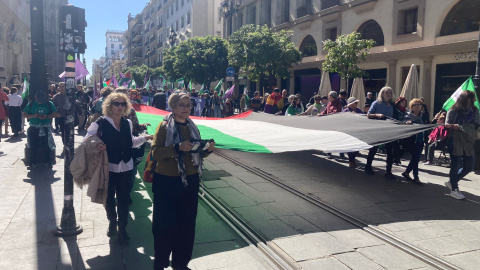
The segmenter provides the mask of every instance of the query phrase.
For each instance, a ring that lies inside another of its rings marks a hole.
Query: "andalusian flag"
[[[190,80],[189,83],[189,89],[191,92],[192,88],[192,80]]]
[[[150,80],[148,80],[144,86],[144,88],[148,89],[149,88],[151,84]]]
[[[318,150],[331,153],[341,153],[359,151],[408,137],[438,126],[429,124],[419,125],[400,125],[394,120],[381,121],[368,119],[365,115],[348,113],[342,113],[319,117],[310,117],[306,116],[298,117],[277,117],[273,115],[264,113],[255,113],[250,111],[227,118],[218,118],[190,117],[199,128],[202,139],[214,139],[218,148],[247,152],[274,153],[309,150]],[[149,134],[154,134],[158,125],[169,112],[140,104],[133,104],[140,124],[147,123],[152,124],[146,128]]]
[[[205,90],[205,81],[202,85],[201,89],[199,91],[199,95],[203,94],[203,93]]]
[[[478,97],[476,96],[474,84],[472,79],[471,77],[461,85],[452,95],[444,104],[443,107],[444,110],[447,111],[454,105],[457,99],[463,91],[471,91],[475,93],[475,96],[477,101],[474,103],[476,107],[480,110],[480,105],[478,99]]]
[[[136,83],[134,79],[132,79],[128,88],[132,89],[136,89]]]
[[[222,78],[217,85],[214,90],[217,91],[220,95],[221,91],[221,90],[223,82],[223,78]]]
[[[29,84],[27,80],[26,76],[25,76],[23,84],[22,95],[22,99],[28,99],[29,97]]]

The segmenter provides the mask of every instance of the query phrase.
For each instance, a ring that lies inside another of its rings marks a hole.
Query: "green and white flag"
[[[217,85],[214,90],[218,92],[220,95],[221,91],[220,93],[222,86],[223,82],[223,78],[222,78]]]
[[[199,89],[199,93],[200,95],[203,94],[204,90],[205,92],[205,81],[202,85],[200,91]]]
[[[144,87],[144,88],[148,89],[149,88],[151,84],[150,80],[148,80]]]
[[[130,81],[129,89],[136,89],[136,83],[134,79],[132,77],[131,83]]]
[[[462,92],[463,91],[471,91],[475,93],[476,100],[475,105],[480,111],[480,105],[478,99],[478,97],[476,96],[474,84],[472,79],[471,77],[461,85],[452,95],[444,104],[443,107],[444,110],[447,111],[454,105],[457,99]]]
[[[29,97],[29,84],[26,77],[24,79],[22,93],[22,99],[28,99]]]
[[[189,83],[189,89],[191,92],[192,88],[192,80],[190,80]]]

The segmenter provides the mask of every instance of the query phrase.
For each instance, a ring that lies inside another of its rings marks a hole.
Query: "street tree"
[[[156,76],[161,76],[162,74],[162,70],[160,67],[154,68],[148,68],[147,65],[140,65],[142,66],[137,66],[127,67],[122,70],[122,74],[126,74],[129,70],[131,75],[137,86],[143,86],[145,75],[147,74],[147,70],[148,70],[149,76],[155,75]],[[117,75],[117,81],[120,81],[119,75]]]
[[[195,83],[205,83],[208,87],[211,82],[218,80],[223,77],[228,66],[228,62],[227,58],[228,52],[228,43],[226,40],[216,36],[209,36],[205,37],[194,37],[182,42],[177,46],[166,50],[164,54],[164,61],[163,70],[166,76],[171,79],[176,80],[183,77],[186,85],[191,81]]]
[[[261,80],[264,76],[269,76],[269,89],[273,87],[275,77],[287,78],[288,74],[288,69],[293,65],[301,62],[301,53],[290,39],[294,32],[282,30],[274,33],[268,26],[257,26],[252,24],[243,26],[230,36],[229,42],[230,44],[228,57],[230,65],[241,71],[241,75],[245,75],[254,81]]]
[[[362,39],[360,33],[356,32],[352,32],[352,33],[339,36],[335,41],[329,40],[325,40],[323,43],[323,48],[327,53],[326,60],[322,63],[323,70],[332,73],[336,72],[345,82],[345,89],[348,89],[348,79],[353,78],[361,77],[365,75],[364,70],[359,65],[360,61],[364,61],[370,53],[370,49],[375,45],[375,40],[370,40]]]

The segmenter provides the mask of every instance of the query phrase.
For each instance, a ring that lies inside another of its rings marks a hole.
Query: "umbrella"
[[[319,88],[318,95],[323,96],[328,96],[328,95],[332,90],[330,81],[329,74],[328,72],[323,72]]]
[[[362,111],[364,107],[366,102],[365,92],[363,80],[360,76],[360,78],[355,78],[351,89],[351,97],[355,97],[359,102],[358,103],[358,108],[362,109]]]
[[[417,69],[415,65],[416,64],[412,64],[409,71],[408,75],[404,84],[401,92],[400,97],[403,97],[407,99],[407,102],[411,101],[413,98],[417,98],[419,97],[419,93],[418,89],[419,87],[418,82],[418,78]]]

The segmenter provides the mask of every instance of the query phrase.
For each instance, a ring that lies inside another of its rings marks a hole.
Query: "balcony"
[[[340,0],[322,0],[321,3],[321,10],[324,10],[332,7],[337,6],[340,4]]]
[[[296,14],[296,18],[300,18],[311,14],[312,9],[311,5],[304,5],[306,6],[302,6],[298,8],[297,7]]]
[[[139,49],[143,48],[142,43],[140,42],[137,43],[133,45],[133,50],[134,52],[138,50]]]
[[[132,29],[132,31],[135,31],[137,27],[144,25],[143,24],[143,23],[140,19],[138,22],[137,20],[137,24],[136,22]]]

